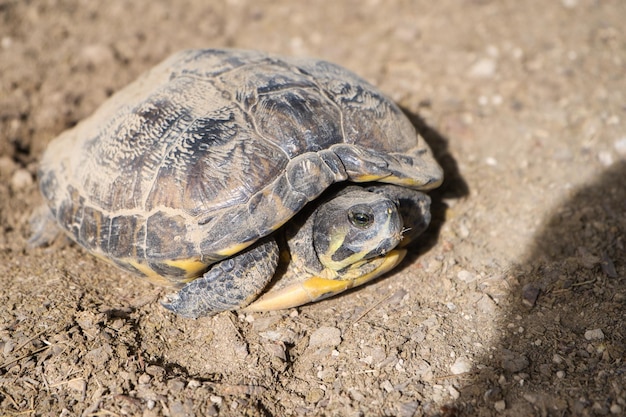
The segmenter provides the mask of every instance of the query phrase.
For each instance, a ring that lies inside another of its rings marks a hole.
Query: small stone
[[[467,283],[471,282],[475,280],[475,275],[470,272],[466,270],[462,270],[457,273],[457,278],[462,281]]]
[[[561,0],[564,7],[570,9],[571,9],[577,6],[578,2],[578,0]]]
[[[534,404],[537,402],[537,398],[536,395],[528,393],[523,395],[523,398],[527,401],[532,404]]]
[[[501,365],[504,370],[514,373],[518,372],[524,369],[529,366],[529,361],[526,356],[517,353],[506,349],[502,349]]]
[[[452,386],[449,386],[448,390],[452,398],[456,400],[460,397],[460,393],[457,389]]]
[[[450,369],[452,373],[452,374],[457,375],[469,372],[471,370],[472,366],[471,362],[467,358],[463,357],[460,357],[456,359],[456,361],[451,365]]]
[[[180,401],[173,401],[168,404],[169,411],[169,415],[173,417],[186,417],[192,414],[190,412],[193,407],[193,403],[191,399],[187,399],[184,403]]]
[[[623,155],[621,156],[626,156],[626,137],[623,137],[614,142],[614,148],[618,154]]]
[[[623,410],[621,406],[618,404],[612,404],[610,408],[610,409],[611,414],[617,415],[621,415]]]
[[[604,338],[604,334],[602,330],[600,329],[591,329],[593,330],[589,330],[585,331],[584,335],[585,339],[589,341],[598,340],[603,340]]]
[[[11,186],[14,191],[22,190],[25,189],[33,184],[33,180],[32,176],[28,170],[24,169],[18,169],[13,175],[11,179]]]
[[[380,384],[380,388],[387,392],[388,393],[392,392],[394,388],[393,387],[393,386],[389,380],[385,380]]]
[[[602,165],[607,167],[612,165],[615,162],[611,153],[607,151],[600,151],[597,156],[599,161]]]
[[[324,396],[324,392],[322,389],[318,388],[315,388],[308,390],[305,399],[308,403],[316,403],[320,401]]]
[[[82,378],[76,378],[78,379],[73,379],[67,382],[68,387],[75,391],[80,392],[84,392],[86,388],[86,381]]]
[[[78,55],[81,62],[85,65],[95,67],[101,66],[107,62],[111,62],[114,61],[114,55],[113,51],[109,46],[102,44],[92,44],[84,47],[80,50]]]
[[[311,334],[309,341],[309,347],[331,347],[338,346],[341,342],[341,330],[335,327],[320,327]]]
[[[535,283],[529,283],[523,286],[522,293],[522,302],[529,307],[535,306],[537,300],[540,294],[541,290]]]
[[[559,371],[557,371],[556,374],[557,378],[562,379],[565,377],[565,372],[561,370]]]
[[[494,403],[494,407],[496,411],[501,412],[505,410],[506,408],[506,404],[504,400],[499,400],[501,401],[497,401]]]
[[[264,345],[265,348],[268,353],[284,362],[288,359],[287,358],[285,347],[284,344],[280,343],[269,343]]]
[[[473,78],[492,78],[496,71],[497,65],[495,59],[491,58],[482,58],[475,62],[469,70],[468,75]]]
[[[10,175],[17,169],[17,164],[10,158],[6,156],[2,156],[4,157],[0,157],[0,175],[8,177]]]
[[[163,377],[166,373],[165,369],[157,365],[150,365],[146,367],[146,373],[154,377]]]
[[[10,48],[13,43],[13,42],[12,38],[8,36],[5,36],[0,39],[0,45],[3,49],[7,49]]]
[[[497,306],[495,302],[494,302],[492,298],[486,295],[483,295],[480,300],[476,303],[476,306],[477,310],[483,313],[488,315],[492,315],[495,314]]]
[[[400,417],[411,417],[416,415],[418,410],[420,406],[420,401],[412,401],[410,402],[400,403],[397,408],[396,415]]]
[[[167,385],[169,389],[172,393],[176,394],[184,390],[185,386],[184,382],[178,379],[174,379],[167,382]]]
[[[483,399],[487,402],[493,402],[498,401],[502,399],[502,391],[500,387],[496,386],[487,390],[483,395]]]
[[[196,389],[202,386],[202,384],[200,381],[193,379],[192,379],[188,381],[187,387],[191,389]]]
[[[612,278],[616,278],[620,275],[618,275],[613,262],[608,256],[605,252],[602,256],[601,261],[601,267],[603,271],[608,277]]]
[[[493,167],[497,166],[498,165],[498,161],[495,158],[491,157],[487,157],[485,160],[486,165]]]
[[[348,391],[349,396],[355,401],[359,402],[359,403],[364,401],[365,399],[365,397],[358,389],[354,388],[349,388]]]
[[[139,384],[144,385],[149,384],[151,377],[148,375],[144,373],[145,374],[140,375],[138,379]]]

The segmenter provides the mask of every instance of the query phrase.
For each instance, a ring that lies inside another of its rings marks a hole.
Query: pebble
[[[149,384],[151,380],[151,377],[147,374],[143,373],[145,374],[140,375],[139,379],[138,380],[139,384],[144,385]]]
[[[67,383],[68,387],[75,391],[80,392],[84,392],[86,389],[86,382],[84,379],[80,378],[75,378],[77,379],[72,379]]]
[[[80,50],[78,55],[81,62],[85,65],[96,67],[101,66],[105,63],[114,61],[114,53],[111,47],[103,44],[92,44],[84,47]]]
[[[470,283],[468,282],[472,282],[477,278],[472,273],[466,270],[462,270],[457,273],[457,278],[462,281],[465,282]]]
[[[7,49],[10,48],[13,43],[13,39],[12,38],[8,36],[3,36],[0,41],[0,45],[3,49]]]
[[[556,364],[561,364],[563,361],[563,357],[557,354],[554,354],[552,358],[552,362]]]
[[[167,382],[167,385],[170,391],[175,394],[180,392],[184,390],[186,384],[182,381],[177,379],[174,379]]]
[[[624,137],[619,139],[614,142],[614,148],[616,152],[623,156],[626,156],[626,137]]]
[[[476,304],[476,309],[482,313],[485,314],[490,315],[495,314],[497,307],[496,303],[493,300],[493,299],[486,295],[483,295],[480,299]]]
[[[610,412],[615,415],[621,415],[623,410],[622,411],[622,407],[618,404],[612,404],[610,408]]]
[[[385,380],[380,384],[380,388],[387,392],[388,393],[392,392],[394,388],[393,387],[393,386],[389,380]]]
[[[471,361],[470,360],[464,357],[460,357],[456,359],[456,361],[451,365],[450,369],[452,373],[452,374],[457,375],[469,372],[471,370],[472,366]]]
[[[485,160],[485,164],[489,166],[494,167],[498,165],[498,161],[495,158],[491,157],[487,157]]]
[[[501,412],[505,410],[506,408],[506,404],[504,400],[499,400],[501,401],[497,401],[494,403],[494,407],[496,411]]]
[[[506,370],[513,373],[518,372],[524,369],[529,366],[529,361],[526,356],[517,353],[506,349],[502,349],[501,364],[502,368]]]
[[[320,327],[311,334],[309,341],[309,347],[329,347],[338,346],[341,342],[341,329],[334,327]]]
[[[322,389],[318,388],[315,388],[308,390],[305,399],[308,403],[316,403],[320,401],[324,396],[324,392]]]
[[[495,75],[497,66],[495,59],[491,58],[481,58],[472,65],[469,70],[468,75],[474,78],[491,78]]]
[[[610,152],[606,151],[600,151],[597,156],[599,161],[602,165],[606,167],[611,166],[614,162],[613,156]]]
[[[530,283],[525,285],[522,289],[522,301],[526,306],[531,307],[535,306],[537,300],[540,294],[541,290],[535,283]]]
[[[600,329],[593,329],[585,331],[584,335],[585,339],[589,341],[598,340],[603,340],[604,338],[604,334],[602,330]]]
[[[9,177],[8,176],[16,170],[17,166],[17,164],[10,158],[6,156],[2,156],[4,157],[0,157],[0,175]]]
[[[577,6],[578,4],[578,0],[561,0],[562,4],[565,8],[571,9]]]
[[[449,386],[448,390],[452,398],[456,400],[460,397],[460,393],[457,389],[452,386]]]
[[[18,169],[13,175],[11,179],[11,186],[14,191],[22,190],[27,188],[33,184],[33,180],[32,176],[28,170],[24,169]]]

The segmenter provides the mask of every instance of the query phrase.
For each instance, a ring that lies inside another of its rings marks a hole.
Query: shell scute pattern
[[[85,248],[130,270],[159,274],[178,282],[192,273],[184,262],[199,268],[229,256],[275,230],[335,182],[349,179],[359,181],[395,175],[400,179],[414,175],[393,167],[394,159],[409,167],[416,163],[419,139],[399,108],[358,77],[336,65],[314,60],[282,59],[251,51],[201,50],[178,53],[151,70],[107,101],[95,114],[52,142],[41,166],[41,188],[59,224]],[[419,188],[418,180],[409,185]]]

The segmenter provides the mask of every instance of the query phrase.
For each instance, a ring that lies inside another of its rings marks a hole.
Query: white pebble
[[[598,159],[602,165],[607,166],[607,167],[612,165],[614,161],[613,156],[610,152],[606,151],[600,151],[598,154]]]
[[[618,404],[612,404],[610,408],[610,412],[615,415],[621,415],[623,410],[622,411],[622,407]]]
[[[494,407],[496,411],[501,412],[505,410],[506,408],[506,404],[504,400],[501,400],[494,403]]]
[[[563,379],[565,376],[565,372],[561,370],[556,372],[556,376],[560,379]]]
[[[475,62],[469,70],[469,76],[476,78],[491,78],[495,74],[497,66],[495,59],[489,58],[483,58]]]
[[[470,272],[466,270],[462,270],[457,273],[457,278],[462,281],[465,282],[471,282],[475,280],[475,276]]]
[[[341,329],[334,327],[320,327],[311,334],[309,341],[309,347],[328,346],[338,346],[341,342]]]
[[[14,191],[20,190],[24,189],[28,187],[33,184],[33,179],[29,171],[25,169],[18,169],[13,175],[11,181],[11,185]]]
[[[552,358],[552,362],[556,364],[561,364],[563,361],[563,357],[557,354],[554,354]]]
[[[604,334],[602,330],[600,329],[590,329],[592,330],[587,330],[584,334],[585,339],[590,341],[595,340],[603,340],[604,338]]]
[[[394,390],[393,386],[389,380],[384,380],[380,385],[381,388],[388,393],[392,392]]]
[[[0,45],[3,49],[7,49],[12,46],[13,41],[11,37],[5,36],[0,40]]]
[[[456,361],[451,365],[450,369],[452,373],[452,374],[457,375],[469,372],[471,370],[472,366],[471,362],[466,358],[462,357],[460,357],[456,359]]]
[[[623,156],[626,156],[626,137],[624,137],[614,142],[614,148],[617,152],[618,153]]]
[[[498,165],[498,163],[496,159],[492,157],[488,157],[485,159],[485,163],[489,166],[493,166],[494,167]]]
[[[452,386],[449,386],[448,390],[452,398],[456,400],[457,399],[460,397],[460,392]]]

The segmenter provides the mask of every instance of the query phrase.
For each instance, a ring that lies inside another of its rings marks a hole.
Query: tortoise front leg
[[[213,265],[204,275],[187,284],[176,293],[168,295],[161,303],[165,307],[175,313],[184,317],[195,318],[211,315],[224,311],[237,309],[245,306],[257,298],[271,280],[278,265],[279,251],[278,246],[274,238],[266,238],[238,254]]]

